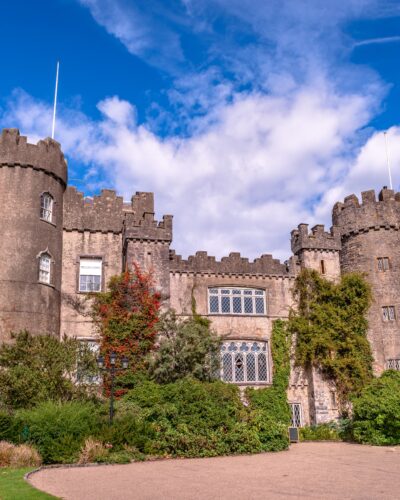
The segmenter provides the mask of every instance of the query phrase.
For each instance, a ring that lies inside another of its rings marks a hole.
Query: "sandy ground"
[[[301,443],[292,445],[290,451],[255,455],[201,459],[167,460],[119,465],[78,468],[45,469],[30,476],[31,485],[64,499],[81,500],[164,499],[184,500],[205,499],[209,500],[304,499],[400,499],[400,447],[393,448],[375,447],[338,443]]]

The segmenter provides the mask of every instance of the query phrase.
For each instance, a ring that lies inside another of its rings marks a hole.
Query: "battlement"
[[[291,231],[291,247],[292,251],[295,255],[302,250],[306,249],[339,251],[341,248],[340,233],[337,228],[333,227],[329,232],[325,231],[324,225],[317,225],[312,228],[310,233],[308,228],[308,224],[299,224],[297,229]]]
[[[50,138],[39,141],[36,145],[28,143],[26,136],[21,136],[18,129],[3,129],[0,138],[0,167],[5,166],[17,166],[28,167],[46,172],[60,180],[65,186],[67,182],[67,163],[61,150],[60,144],[56,141]]]
[[[193,256],[189,256],[187,260],[182,259],[181,255],[176,255],[175,251],[170,250],[170,271],[175,272],[212,273],[215,274],[257,274],[277,276],[290,276],[287,266],[281,263],[278,259],[274,259],[271,254],[265,254],[251,262],[247,258],[241,257],[240,253],[230,253],[228,257],[224,257],[218,262],[214,256],[210,256],[204,251],[199,251]]]
[[[361,193],[361,203],[356,195],[353,194],[345,198],[343,203],[339,202],[334,205],[332,213],[333,224],[338,227],[342,236],[354,232],[383,228],[398,228],[400,224],[400,193],[396,193],[392,190],[385,187],[379,193],[377,198],[374,190],[365,191]]]

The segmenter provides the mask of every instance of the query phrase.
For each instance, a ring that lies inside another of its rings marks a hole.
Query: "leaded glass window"
[[[227,382],[256,384],[269,382],[268,363],[268,358],[267,343],[258,341],[228,341],[221,344],[221,379]]]
[[[386,321],[394,321],[396,318],[395,311],[395,307],[393,306],[383,306],[382,309],[383,320]]]
[[[389,369],[400,371],[400,359],[389,359],[386,364],[388,370]]]
[[[214,314],[252,315],[262,315],[266,314],[265,290],[254,289],[230,288],[209,288],[209,313]]]
[[[389,266],[389,258],[387,257],[379,257],[377,258],[378,264],[378,270],[381,271],[388,271],[390,267]]]
[[[291,426],[294,427],[301,427],[302,425],[302,417],[301,404],[299,403],[290,403],[292,416],[291,417]]]
[[[43,253],[40,255],[39,262],[39,280],[40,282],[50,284],[51,280],[51,256],[47,253]]]
[[[48,222],[52,222],[53,208],[53,197],[48,193],[42,193],[41,197],[40,218]]]

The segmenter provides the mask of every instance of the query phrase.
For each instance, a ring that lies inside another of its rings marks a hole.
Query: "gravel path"
[[[169,460],[95,467],[46,469],[32,475],[29,480],[33,486],[64,499],[77,500],[118,500],[127,499],[150,500],[190,500],[205,499],[209,500],[308,499],[400,499],[400,447],[390,448],[364,446],[341,443],[300,443],[292,445],[290,451],[255,455],[199,459]]]

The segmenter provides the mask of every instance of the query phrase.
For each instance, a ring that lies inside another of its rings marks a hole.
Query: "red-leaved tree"
[[[133,264],[133,271],[126,271],[120,275],[112,277],[108,285],[108,291],[94,295],[92,310],[93,318],[99,329],[101,338],[100,353],[104,357],[106,366],[110,367],[110,353],[114,351],[117,355],[117,368],[120,368],[120,361],[122,357],[126,356],[130,362],[127,372],[118,371],[116,397],[120,396],[125,393],[130,384],[131,376],[145,367],[145,359],[149,352],[153,350],[157,333],[157,324],[159,316],[160,302],[160,294],[155,291],[151,273],[141,271],[137,264]],[[110,379],[107,373],[104,377],[104,391],[108,396],[110,388]]]

